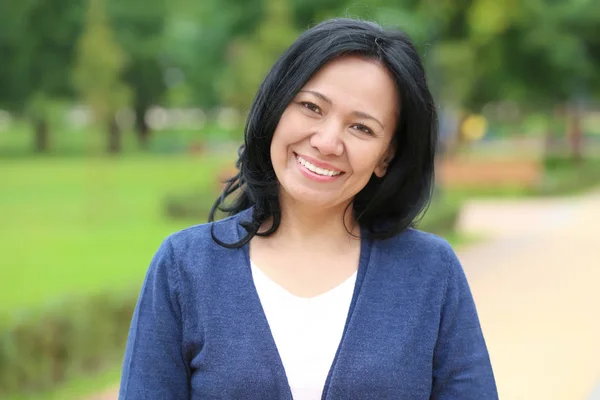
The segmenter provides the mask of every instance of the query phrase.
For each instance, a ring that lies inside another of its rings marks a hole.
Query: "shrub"
[[[68,298],[34,311],[21,311],[5,317],[0,321],[0,399],[10,393],[36,392],[50,389],[75,375],[90,374],[111,366],[122,357],[133,312],[138,294],[137,289],[120,293],[103,293],[82,297]]]
[[[565,195],[576,194],[600,185],[600,159],[596,158],[590,158],[577,161],[570,159],[572,158],[553,156],[555,157],[548,157],[544,160],[546,172],[539,190],[539,195]]]
[[[417,226],[418,229],[442,236],[454,231],[455,225],[459,216],[461,207],[461,203],[453,199],[449,199],[444,196],[440,195],[440,197],[434,197],[431,205]]]
[[[198,191],[176,194],[166,196],[163,202],[163,211],[168,218],[178,220],[178,219],[189,220],[206,221],[209,211],[211,208],[218,195],[217,193],[208,193],[198,190]]]
[[[224,182],[231,177],[237,172],[234,168],[228,166],[221,169],[215,178],[212,185],[183,192],[168,194],[163,201],[163,211],[169,219],[183,219],[199,221],[205,221],[212,206],[224,187]]]

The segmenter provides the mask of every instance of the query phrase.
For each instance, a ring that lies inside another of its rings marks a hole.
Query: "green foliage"
[[[476,110],[490,100],[514,100],[546,109],[575,97],[597,96],[600,92],[600,76],[594,72],[599,68],[600,40],[596,33],[600,17],[600,8],[595,0],[573,0],[561,2],[550,0],[509,1],[501,4],[492,0],[404,0],[393,2],[386,0],[273,0],[206,0],[202,1],[178,0],[171,2],[164,0],[106,0],[115,39],[127,57],[128,64],[119,68],[130,90],[138,122],[143,121],[144,111],[153,104],[199,105],[203,107],[219,106],[223,101],[240,109],[247,107],[257,86],[274,60],[299,32],[326,18],[344,16],[373,19],[385,25],[396,25],[410,34],[423,54],[434,91],[442,103]],[[0,107],[22,111],[33,98],[73,97],[73,80],[69,76],[73,67],[76,42],[85,20],[81,2],[77,0],[28,1],[0,3],[0,46],[6,61],[0,65]],[[109,71],[124,62],[113,55],[106,59]],[[39,109],[40,102],[36,100],[31,109]]]
[[[49,148],[51,128],[46,121],[52,99],[59,97],[67,97],[72,94],[69,75],[74,52],[74,43],[72,39],[79,33],[81,18],[81,10],[78,0],[57,0],[53,1],[34,0],[0,3],[0,51],[2,58],[0,65],[0,107],[25,115],[36,124],[34,148],[37,152],[47,152]]]
[[[293,11],[295,26],[300,30],[304,30],[313,26],[320,21],[335,16],[346,16],[347,7],[348,5],[346,1],[334,0],[291,0],[291,4]]]
[[[271,66],[281,54],[297,37],[297,33],[293,27],[292,14],[287,0],[272,0],[268,2],[265,17],[255,33],[248,39],[235,41],[230,47],[230,66],[224,74],[221,81],[223,92],[223,102],[228,105],[241,110],[247,110],[250,106],[258,88]]]
[[[78,55],[73,77],[74,83],[85,101],[91,108],[98,123],[104,125],[112,120],[116,111],[127,104],[130,94],[129,89],[121,82],[121,74],[125,66],[126,60],[125,55],[114,40],[105,10],[103,0],[89,0],[86,20],[85,29],[78,43]]]
[[[443,77],[444,83],[440,88],[439,100],[445,104],[461,104],[470,96],[475,84],[475,77],[477,73],[477,58],[476,50],[468,40],[446,40],[439,43],[432,51],[432,56],[436,63],[435,67]]]
[[[122,364],[121,360],[114,365],[93,374],[74,374],[69,380],[62,383],[48,391],[30,393],[14,393],[2,399],[4,400],[79,400],[96,395],[106,390],[113,389],[121,376]]]
[[[2,57],[0,65],[0,106],[15,111],[22,111],[32,96],[42,93],[50,97],[71,95],[69,72],[75,49],[73,38],[77,36],[81,28],[82,14],[79,0],[28,0],[26,1],[0,1],[0,46]]]
[[[514,21],[520,11],[517,0],[510,0],[502,3],[492,0],[479,0],[472,3],[471,7],[467,11],[467,21],[469,32],[473,39],[477,43],[487,43],[497,39],[498,35],[503,34],[506,30]]]
[[[260,22],[263,12],[263,0],[205,0],[201,1],[187,0],[178,0],[170,3],[164,29],[163,61],[168,68],[178,72],[179,78],[168,85],[168,100],[176,100],[172,104],[182,105],[181,100],[187,101],[186,105],[194,104],[203,107],[215,107],[221,104],[222,97],[219,86],[215,83],[220,80],[227,63],[227,50],[230,43],[238,38],[248,36]]]
[[[165,66],[160,64],[165,52],[165,41],[164,30],[169,8],[165,0],[130,0],[126,1],[114,0],[107,0],[109,13],[114,28],[116,40],[127,55],[129,61],[124,70],[123,76],[132,93],[132,104],[136,114],[136,121],[141,145],[146,146],[149,130],[144,121],[145,112],[153,105],[163,103],[166,89],[165,76]]]
[[[480,72],[476,76],[474,88],[467,104],[475,105],[490,99],[511,99],[523,104],[532,104],[538,107],[551,108],[557,103],[567,101],[582,94],[594,79],[593,69],[599,67],[600,57],[587,49],[591,41],[598,41],[575,21],[585,20],[585,15],[591,11],[590,1],[577,1],[559,2],[548,0],[532,0],[524,2],[515,2],[512,7],[504,7],[505,11],[500,35],[486,34],[487,40],[476,40],[477,50],[477,67]],[[474,21],[486,20],[485,13],[481,13],[478,19],[473,19],[471,35],[474,39],[480,37],[475,34],[481,31],[480,23]],[[479,0],[480,4],[489,0]]]
[[[421,230],[443,236],[447,235],[453,232],[462,206],[462,199],[455,197],[446,197],[444,193],[435,192],[436,194],[432,200],[430,207],[427,209],[422,218],[417,225],[417,228]]]
[[[541,186],[539,189],[539,193],[546,196],[569,195],[577,194],[598,186],[600,186],[600,158],[589,158],[575,163],[571,158],[561,157],[547,157],[544,161],[546,173]]]
[[[165,215],[174,220],[181,219],[200,219],[205,218],[213,205],[219,193],[216,193],[212,196],[208,196],[205,190],[197,190],[187,191],[183,193],[173,193],[165,197],[163,204],[163,208]],[[215,189],[217,186],[215,183]]]
[[[108,292],[87,297],[64,299],[37,310],[16,313],[0,321],[0,395],[4,398],[11,393],[35,392],[49,389],[80,373],[94,373],[111,366],[121,358],[138,292],[136,289],[124,292]]]

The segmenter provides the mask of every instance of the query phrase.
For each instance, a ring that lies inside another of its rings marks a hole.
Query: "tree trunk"
[[[116,154],[121,152],[121,132],[119,127],[115,119],[116,118],[112,118],[109,124],[108,133],[108,145],[107,149],[110,154]]]
[[[146,108],[136,108],[136,133],[138,140],[139,145],[141,149],[146,150],[148,149],[149,142],[150,136],[150,128],[145,119]]]
[[[34,148],[37,153],[46,153],[49,148],[49,131],[47,122],[44,118],[40,118],[35,121],[35,129]]]
[[[570,109],[567,122],[567,137],[569,142],[570,148],[570,153],[571,157],[574,162],[580,162],[582,159],[582,151],[583,131],[581,127],[581,116],[580,111],[576,105],[573,105]]]

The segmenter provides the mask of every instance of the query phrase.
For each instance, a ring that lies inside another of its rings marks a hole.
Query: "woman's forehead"
[[[315,94],[336,105],[349,107],[354,111],[362,111],[370,114],[378,113],[380,117],[385,119],[388,115],[393,118],[397,114],[398,106],[398,95],[395,82],[387,68],[378,61],[372,60],[357,56],[347,56],[338,58],[324,65],[306,84],[300,91]]]

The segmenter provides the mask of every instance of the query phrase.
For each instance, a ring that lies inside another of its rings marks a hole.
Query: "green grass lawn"
[[[0,164],[0,253],[3,258],[0,267],[0,314],[20,308],[33,307],[71,293],[89,293],[109,288],[139,285],[150,260],[160,243],[168,234],[200,221],[171,221],[164,217],[161,207],[165,195],[193,188],[205,188],[208,196],[213,197],[216,192],[216,177],[223,166],[229,165],[231,159],[184,156],[145,156],[137,155],[120,158],[32,158],[3,160]]]

